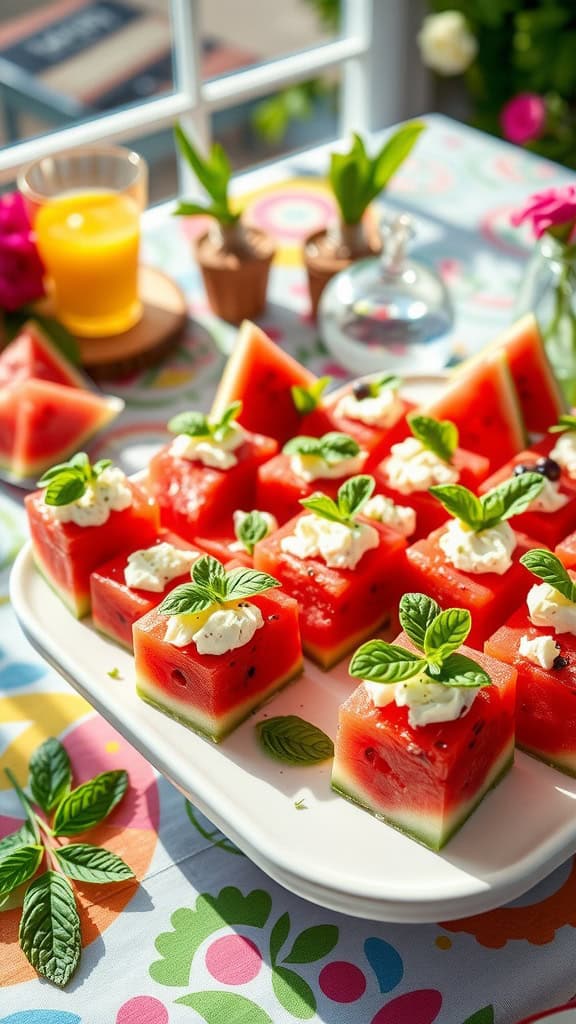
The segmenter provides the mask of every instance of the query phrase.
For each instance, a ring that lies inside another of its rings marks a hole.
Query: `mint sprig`
[[[568,431],[576,431],[576,416],[569,414],[563,414],[559,416],[558,423],[549,428],[549,433],[560,433]]]
[[[37,487],[46,488],[44,500],[47,505],[56,506],[63,506],[73,503],[84,495],[88,487],[95,482],[98,478],[113,463],[108,459],[102,459],[91,465],[88,456],[85,452],[79,452],[68,461],[54,466],[47,470],[37,482]]]
[[[332,379],[330,376],[323,376],[315,381],[307,387],[296,385],[291,386],[291,394],[294,405],[297,411],[303,415],[314,411],[318,406],[325,391]]]
[[[191,437],[205,437],[213,439],[217,443],[221,443],[232,429],[232,425],[241,413],[242,407],[242,401],[235,401],[226,408],[219,419],[214,419],[196,411],[188,411],[180,413],[170,419],[166,428],[172,433],[178,435],[187,435]]]
[[[174,615],[197,614],[231,601],[240,600],[279,586],[279,582],[268,574],[255,570],[244,568],[237,568],[226,572],[222,563],[212,556],[205,555],[194,564],[191,571],[192,583],[179,585],[165,598],[158,608],[159,613],[170,616]]]
[[[458,445],[459,435],[457,426],[449,420],[442,421],[420,414],[415,413],[408,416],[407,420],[412,434],[425,448],[433,453],[444,462],[451,463]]]
[[[346,434],[338,432],[330,432],[320,437],[312,437],[304,435],[297,436],[289,440],[283,447],[283,453],[289,455],[312,456],[321,459],[328,465],[334,465],[343,460],[355,457],[360,453],[360,446],[353,438]]]
[[[497,526],[502,522],[525,511],[539,494],[544,486],[544,477],[538,473],[527,472],[518,476],[510,478],[480,497],[461,485],[455,484],[438,485],[429,488],[429,493],[436,497],[450,514],[461,521],[473,531],[478,532]]]
[[[520,563],[538,578],[545,582],[571,602],[576,603],[576,585],[557,556],[545,549],[532,549],[521,556]]]
[[[249,555],[253,554],[256,543],[267,536],[269,531],[268,524],[260,511],[256,510],[252,510],[243,517],[239,524],[235,529],[235,535],[238,541],[242,544]]]
[[[367,388],[367,397],[376,398],[384,391],[390,389],[397,390],[401,387],[402,383],[401,379],[395,375],[388,374],[363,381],[363,385]]]
[[[319,517],[351,527],[356,525],[356,517],[372,494],[375,486],[375,481],[373,477],[368,475],[357,475],[346,481],[339,489],[335,501],[328,496],[320,492],[316,492],[308,498],[301,499],[300,503],[305,508]]]
[[[467,609],[451,608],[441,611],[437,603],[423,594],[409,593],[403,596],[400,603],[400,621],[408,636],[421,653],[417,654],[403,647],[378,640],[369,641],[358,649],[351,660],[349,671],[353,677],[384,684],[396,684],[421,676],[427,676],[430,682],[452,687],[483,687],[491,684],[491,678],[475,661],[456,651],[467,638],[471,628],[471,615]]]
[[[133,871],[119,856],[104,848],[85,843],[60,846],[58,836],[78,834],[99,824],[123,798],[128,784],[127,772],[121,770],[104,773],[72,789],[72,770],[67,753],[57,739],[50,738],[34,751],[29,761],[29,795],[22,789],[9,769],[6,773],[18,796],[27,820],[19,829],[0,840],[0,906],[20,886],[30,882],[25,892],[19,931],[20,946],[30,963],[38,973],[60,987],[65,986],[77,968],[81,953],[81,930],[75,895],[69,879],[95,883],[125,882],[135,877]],[[45,859],[49,867],[40,874],[36,874]]]

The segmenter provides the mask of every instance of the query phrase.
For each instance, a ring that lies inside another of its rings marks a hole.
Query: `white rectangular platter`
[[[347,660],[327,674],[308,663],[304,675],[253,715],[218,747],[142,702],[135,693],[133,657],[95,631],[88,620],[76,622],[35,569],[29,544],[19,555],[12,572],[11,591],[14,610],[29,641],[114,727],[271,877],[300,896],[329,908],[359,917],[396,922],[433,922],[454,919],[491,909],[523,894],[576,850],[576,781],[518,752],[512,771],[488,797],[441,854],[433,853],[334,794],[330,788],[330,761],[314,767],[296,768],[273,761],[259,748],[254,724],[266,716],[297,713],[335,738],[338,707],[354,685],[346,673]],[[112,679],[107,673],[118,667],[121,679]],[[307,809],[298,811],[294,803],[303,800]]]

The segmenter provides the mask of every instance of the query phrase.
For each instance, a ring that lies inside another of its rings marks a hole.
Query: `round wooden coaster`
[[[91,377],[100,380],[121,376],[158,362],[180,336],[187,319],[187,306],[185,297],[181,289],[170,277],[153,267],[141,266],[139,276],[140,292],[143,308],[141,320],[129,330],[113,336],[88,338],[76,336],[82,364]]]

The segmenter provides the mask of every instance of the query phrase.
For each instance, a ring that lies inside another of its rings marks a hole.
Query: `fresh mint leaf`
[[[27,824],[33,834],[35,843],[38,844],[40,841],[40,832],[35,811],[30,799],[20,786],[17,779],[9,768],[5,768],[5,773],[12,786],[16,792],[27,819]]]
[[[331,377],[325,376],[318,379],[306,388],[306,387],[295,385],[291,387],[291,394],[294,405],[297,410],[302,416],[315,410],[319,405],[324,392],[331,381]]]
[[[83,496],[87,487],[87,481],[81,473],[69,470],[61,473],[52,479],[48,485],[44,496],[44,500],[47,505],[54,506],[64,506],[73,503]]]
[[[492,682],[487,672],[472,659],[460,653],[451,653],[444,661],[438,674],[434,676],[433,682],[447,686],[468,688],[469,687],[483,687],[491,684]]]
[[[471,628],[471,614],[467,609],[457,608],[450,608],[439,613],[427,627],[424,639],[424,652],[430,660],[437,664],[445,664],[447,658],[463,644],[468,636]]]
[[[450,421],[442,421],[420,414],[413,414],[407,417],[412,434],[424,447],[446,463],[451,463],[458,444],[459,435],[456,425]]]
[[[360,453],[360,448],[357,442],[351,436],[338,432],[329,432],[320,439],[321,445],[322,458],[329,464],[335,464],[345,459],[353,458]]]
[[[61,801],[56,811],[53,824],[53,835],[58,836],[74,836],[94,827],[107,817],[124,796],[128,785],[128,775],[124,769],[102,773],[73,790]]]
[[[569,414],[561,414],[557,424],[549,428],[549,433],[561,433],[567,431],[576,431],[576,416]]]
[[[53,851],[63,871],[68,877],[80,881],[99,884],[123,882],[135,877],[133,871],[118,855],[106,849],[89,844],[71,844]]]
[[[29,824],[26,820],[18,830],[3,837],[0,841],[0,861],[9,853],[16,849],[32,845],[36,845],[38,838]]]
[[[224,439],[231,428],[231,424],[235,421],[240,414],[242,409],[242,401],[235,401],[226,408],[221,416],[220,420],[210,423],[210,430],[214,439],[219,443]]]
[[[303,435],[299,435],[290,439],[284,446],[282,450],[285,455],[311,455],[322,459],[322,447],[320,438]]]
[[[298,716],[290,715],[275,717],[263,720],[256,725],[260,745],[269,756],[281,762],[299,766],[319,763],[333,756],[334,750],[333,742],[321,729]]]
[[[398,376],[387,374],[389,375],[383,375],[372,380],[367,380],[366,383],[371,397],[378,397],[382,391],[389,389],[397,390],[402,386],[402,381]]]
[[[67,752],[60,742],[54,738],[49,738],[34,751],[29,761],[29,784],[34,800],[44,811],[49,812],[66,794],[70,790],[72,778],[70,761]]]
[[[197,587],[204,591],[218,601],[224,600],[226,593],[226,572],[223,564],[213,556],[205,555],[198,559],[194,564],[192,568],[192,578]]]
[[[399,607],[399,617],[401,626],[411,640],[420,650],[424,649],[425,636],[428,628],[441,611],[440,607],[432,598],[420,593],[405,593],[401,599]]]
[[[338,504],[328,496],[320,492],[316,492],[308,498],[300,499],[300,504],[309,511],[325,519],[335,522],[342,523],[342,516]]]
[[[480,499],[469,490],[461,485],[457,484],[445,484],[429,487],[429,492],[439,500],[448,513],[458,519],[474,531],[478,531],[483,528],[483,509]]]
[[[361,646],[354,655],[350,663],[349,672],[353,677],[376,682],[389,684],[403,681],[415,677],[425,669],[427,664],[426,660],[402,647],[390,644],[380,640],[371,640]]]
[[[81,950],[80,922],[73,892],[69,883],[62,875],[53,871],[47,871],[32,882],[26,892],[19,932],[20,945],[25,955],[34,969],[49,980],[61,987],[65,986],[78,966]]]
[[[97,461],[92,468],[93,475],[97,478],[102,475],[102,473],[112,465],[112,461],[109,459],[103,459]]]
[[[506,520],[525,511],[541,491],[545,483],[544,477],[540,473],[528,472],[510,478],[482,496],[480,500],[483,512],[481,529],[487,529],[493,527]]]
[[[186,435],[192,437],[206,437],[210,436],[210,426],[207,418],[204,414],[195,411],[181,412],[168,421],[167,428],[169,432],[178,435]]]
[[[553,588],[571,602],[576,602],[576,585],[557,556],[545,549],[532,549],[521,556],[520,561],[530,572]]]
[[[179,585],[167,595],[158,607],[158,611],[164,615],[178,615],[197,614],[210,608],[216,603],[214,596],[196,585],[192,583]]]
[[[79,468],[88,480],[90,478],[91,472],[90,462],[87,453],[80,451],[73,455],[70,460],[70,467]]]
[[[348,521],[353,521],[355,516],[359,513],[374,491],[375,485],[375,481],[372,476],[360,474],[350,478],[343,484],[339,488],[337,497],[339,510],[344,519]]]
[[[242,543],[248,554],[253,555],[255,544],[268,535],[268,525],[262,514],[257,510],[253,510],[243,517],[235,531],[236,539]]]
[[[0,897],[7,895],[32,877],[37,870],[44,854],[43,846],[34,844],[18,847],[7,853],[0,861]]]
[[[231,601],[238,600],[245,597],[249,597],[273,588],[281,586],[279,582],[271,576],[263,572],[246,568],[238,568],[230,571],[227,575],[227,587],[226,600]]]

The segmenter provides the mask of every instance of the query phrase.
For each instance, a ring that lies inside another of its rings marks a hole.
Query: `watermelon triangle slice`
[[[121,399],[42,380],[28,379],[12,388],[5,389],[0,396],[0,465],[15,482],[36,477],[53,464],[63,461],[80,448],[89,437],[107,425],[122,411],[124,404]]]
[[[272,437],[282,444],[299,432],[301,414],[295,409],[290,390],[293,385],[309,388],[317,378],[275,343],[258,327],[250,321],[243,321],[234,348],[225,367],[212,407],[212,415],[220,416],[228,405],[237,400],[242,401],[243,405],[239,421],[247,430]]]
[[[459,429],[459,447],[484,455],[490,460],[490,473],[510,459],[527,445],[526,433],[516,390],[509,367],[505,350],[499,346],[480,360],[471,362],[457,370],[439,398],[421,410],[427,415],[454,422]]]
[[[42,379],[65,386],[86,388],[86,380],[82,374],[59,350],[44,332],[36,321],[30,320],[24,324],[20,332],[4,349],[0,354],[0,388],[12,386],[30,378]]]

